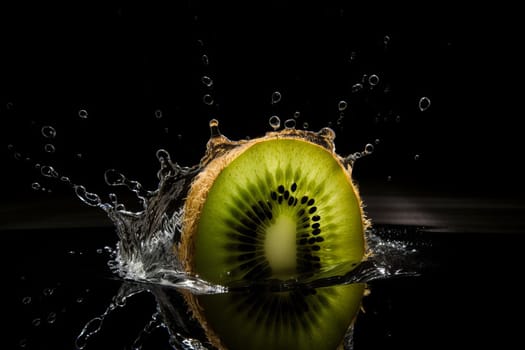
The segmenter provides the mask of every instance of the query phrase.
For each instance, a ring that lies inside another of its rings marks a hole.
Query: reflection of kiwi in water
[[[314,276],[319,272],[339,264],[357,265],[363,257],[365,248],[364,233],[366,225],[359,197],[347,171],[334,151],[296,136],[276,134],[244,143],[229,152],[211,161],[194,181],[186,202],[183,235],[179,252],[188,271],[217,284],[227,285],[234,281],[252,282],[267,279],[289,279],[304,275]],[[359,310],[364,290],[363,283],[322,288],[274,292],[259,290],[242,293],[197,296],[188,294],[186,299],[194,315],[202,324],[212,344],[218,348],[237,349],[334,349],[341,344],[345,333]]]

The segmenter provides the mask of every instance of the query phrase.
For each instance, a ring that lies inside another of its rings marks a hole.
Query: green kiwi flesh
[[[365,250],[364,232],[366,225],[359,196],[347,170],[334,152],[316,144],[302,139],[273,137],[258,139],[240,147],[227,158],[213,160],[195,181],[186,201],[186,214],[180,251],[188,271],[214,283],[225,285],[241,281],[250,282],[268,279],[291,279],[306,275],[314,276],[321,271],[340,264],[356,265],[362,260]],[[253,290],[249,292],[199,296],[187,295],[187,300],[193,313],[202,324],[212,344],[217,348],[238,349],[335,349],[342,341],[345,333],[359,311],[365,287],[362,283],[316,289],[307,288],[279,293]]]

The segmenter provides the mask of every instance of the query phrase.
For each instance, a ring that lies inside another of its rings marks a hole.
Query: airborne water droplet
[[[205,86],[210,87],[213,85],[213,80],[208,76],[203,76],[201,79],[201,81]]]
[[[44,151],[48,153],[53,153],[55,152],[55,148],[53,144],[45,144],[44,147]]]
[[[280,102],[282,97],[281,93],[279,91],[275,91],[272,93],[271,104],[276,104]]]
[[[269,118],[269,123],[271,127],[275,130],[279,129],[280,125],[281,122],[279,117],[275,115],[274,115]]]
[[[363,85],[359,83],[357,83],[352,86],[352,92],[354,93],[358,92],[363,89]]]
[[[346,109],[348,105],[346,101],[342,100],[340,101],[339,101],[338,105],[338,109],[339,111],[343,111],[346,110]]]
[[[430,107],[431,103],[430,99],[427,97],[421,97],[419,101],[419,108],[421,112],[425,111]]]
[[[377,75],[373,74],[374,75],[371,75],[368,79],[369,84],[372,86],[374,86],[378,84],[379,82],[379,77]]]
[[[43,126],[41,129],[41,134],[46,138],[48,138],[53,139],[56,135],[56,130],[51,126]]]
[[[209,94],[205,94],[203,97],[203,102],[207,105],[211,105],[215,102],[214,101],[211,95]]]
[[[296,121],[293,119],[287,119],[284,124],[285,128],[290,129],[291,129],[295,128],[296,124]]]
[[[78,111],[78,116],[82,119],[86,119],[88,118],[88,114],[87,110],[83,109],[82,109]]]

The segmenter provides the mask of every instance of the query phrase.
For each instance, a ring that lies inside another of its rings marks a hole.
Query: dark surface
[[[156,187],[156,149],[167,148],[176,162],[191,166],[201,158],[208,136],[208,120],[218,117],[222,132],[233,139],[258,136],[269,130],[268,118],[276,113],[284,120],[301,110],[300,126],[306,120],[314,131],[333,122],[338,150],[344,155],[363,149],[365,144],[380,139],[373,155],[358,161],[354,173],[374,223],[432,227],[419,234],[403,233],[401,238],[416,243],[426,268],[422,277],[375,282],[356,329],[356,349],[412,349],[521,348],[522,289],[519,280],[523,264],[520,257],[524,241],[523,170],[519,168],[522,151],[517,82],[520,42],[513,9],[453,6],[443,3],[391,8],[379,6],[367,9],[348,4],[310,8],[287,1],[225,9],[190,0],[170,8],[152,5],[74,5],[0,6],[1,45],[0,70],[0,150],[2,194],[0,201],[0,234],[4,249],[1,262],[7,271],[6,296],[8,328],[3,327],[6,348],[16,348],[20,339],[28,339],[27,349],[70,349],[84,322],[102,313],[121,283],[108,278],[105,256],[95,252],[117,240],[104,214],[81,204],[68,187],[40,176],[33,163],[52,164],[60,173],[104,196],[111,190],[103,183],[103,171],[114,167],[149,188]],[[99,337],[93,338],[93,349],[127,349],[154,309],[153,298],[143,295],[131,306],[112,318]],[[378,74],[381,83],[371,92],[353,94],[352,87],[365,74]],[[342,128],[337,125],[337,101],[349,101]],[[39,131],[44,124],[56,127],[58,137],[47,141]],[[162,331],[153,336],[149,348],[167,347]],[[417,102],[424,95],[433,101],[428,111],[419,112]],[[201,102],[205,93],[213,94],[216,104],[210,107]],[[43,145],[51,141],[58,149],[53,155],[43,152]],[[282,102],[270,105],[272,91],[282,92]],[[53,193],[32,190],[30,184],[37,181]],[[47,325],[45,319],[50,311],[57,312],[57,322]],[[204,74],[215,80],[210,90],[200,81]],[[55,286],[56,293],[45,297],[43,289]],[[79,119],[78,110],[87,109],[88,119]],[[33,161],[14,160],[15,151]],[[33,296],[31,305],[21,304],[24,296]],[[30,322],[40,316],[43,324],[36,328]],[[209,66],[202,65],[202,54],[209,55]],[[154,118],[157,108],[163,111],[162,119]],[[391,37],[385,50],[384,36]],[[391,92],[381,93],[389,84]]]

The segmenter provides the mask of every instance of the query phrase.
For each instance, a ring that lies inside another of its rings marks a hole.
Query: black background
[[[300,110],[299,127],[306,121],[314,131],[331,123],[337,133],[336,146],[342,155],[364,149],[364,145],[380,138],[373,155],[358,161],[354,174],[364,196],[397,193],[427,197],[470,198],[473,202],[490,204],[497,199],[519,204],[524,193],[520,119],[522,120],[519,65],[520,36],[512,9],[475,6],[462,8],[445,2],[420,4],[407,7],[375,5],[363,8],[348,2],[310,6],[286,0],[224,7],[193,1],[166,5],[117,3],[61,5],[1,6],[0,122],[2,203],[1,224],[15,226],[36,215],[31,209],[35,202],[75,228],[84,225],[62,214],[71,210],[95,211],[80,204],[68,187],[40,176],[33,162],[53,165],[58,172],[100,194],[109,193],[102,176],[105,169],[115,168],[150,188],[156,187],[156,149],[166,148],[181,165],[195,165],[205,151],[210,118],[218,118],[222,133],[233,139],[260,136],[270,129],[267,118],[276,113],[284,121]],[[521,306],[516,279],[521,269],[522,211],[507,215],[518,229],[512,235],[459,233],[455,236],[429,233],[416,239],[432,242],[425,258],[440,267],[418,279],[390,285],[380,283],[369,306],[370,313],[363,317],[356,349],[387,347],[398,349],[463,348],[495,344],[508,348],[522,342],[511,318],[518,317]],[[69,262],[71,268],[52,272],[49,281],[64,280],[64,275],[78,269],[88,276],[99,273],[98,265],[68,260],[68,250],[94,250],[115,238],[76,230],[77,239],[62,231],[2,231],[7,247],[29,247],[5,250],[5,266],[17,266],[15,279],[38,263],[55,267]],[[59,348],[62,329],[65,339],[77,335],[79,325],[94,315],[85,307],[72,329],[63,324],[48,340],[32,348]],[[377,74],[381,81],[374,89],[353,93],[351,88],[365,74]],[[42,152],[47,141],[39,130],[47,124],[57,129],[54,154]],[[92,305],[98,312],[116,288],[101,283]],[[15,301],[47,283],[33,276],[36,281],[18,288]],[[26,314],[13,307],[20,319],[16,338],[27,336]],[[342,129],[337,123],[339,100],[349,102]],[[427,95],[433,104],[421,113],[417,101]],[[30,185],[36,181],[54,192],[33,191]],[[270,99],[274,90],[282,93],[282,101],[272,106]],[[211,90],[200,81],[204,74],[214,79]],[[208,107],[201,100],[209,92],[216,103]],[[88,111],[88,119],[78,118],[80,108]],[[82,292],[67,290],[63,300]],[[203,65],[202,55],[209,56],[209,65]],[[162,110],[161,119],[155,118],[155,110]],[[14,159],[14,152],[20,152],[22,160]],[[113,338],[113,346],[123,346],[118,341]]]

